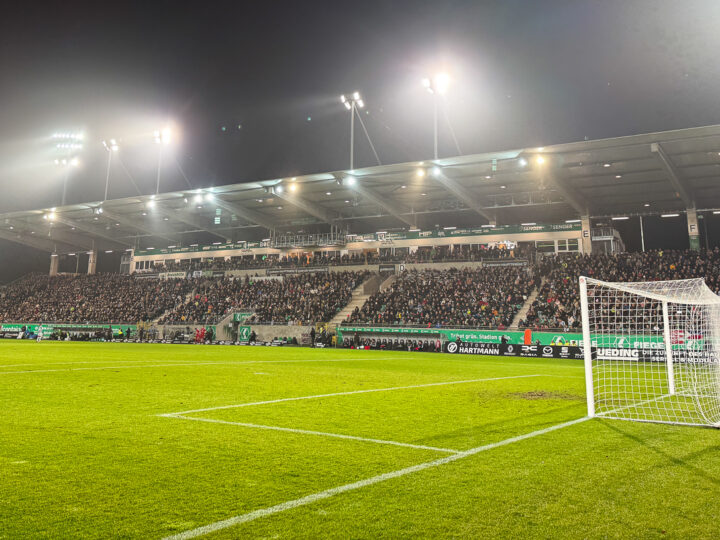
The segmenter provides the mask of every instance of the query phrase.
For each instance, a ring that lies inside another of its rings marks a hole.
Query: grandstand
[[[564,341],[576,341],[580,323],[577,277],[582,274],[620,281],[701,276],[717,291],[717,252],[700,256],[698,219],[713,219],[720,195],[713,185],[720,144],[720,125],[658,133],[303,176],[0,215],[0,237],[50,252],[50,276],[28,276],[0,291],[0,321],[8,334],[43,324],[114,325],[153,328],[145,336],[168,337],[181,329],[186,337],[199,328],[212,327],[215,338],[230,342],[254,332],[264,340],[277,336],[276,325],[286,326],[285,336],[308,342],[311,327],[322,323],[344,343],[355,334],[366,340],[382,330],[384,338],[396,338],[400,326],[422,338],[419,328],[494,330],[493,341],[510,329],[513,342],[545,340],[541,332],[567,332]],[[689,251],[625,255],[622,237],[612,226],[613,217],[683,214],[687,217]],[[95,275],[98,257],[120,253],[118,275]],[[424,337],[452,341],[458,334],[435,332]],[[79,254],[87,254],[87,277],[79,267]],[[521,333],[525,327],[540,333],[533,339]],[[464,339],[480,339],[465,333]]]

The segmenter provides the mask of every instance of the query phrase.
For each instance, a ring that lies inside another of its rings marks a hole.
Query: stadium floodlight
[[[156,188],[156,195],[160,190],[160,182],[162,162],[162,148],[169,145],[172,141],[172,131],[170,127],[166,127],[155,131],[153,133],[154,142],[159,146],[157,175]]]
[[[348,186],[354,186],[356,183],[356,179],[354,176],[350,175],[345,178],[345,182],[346,182]]]
[[[119,147],[118,143],[116,139],[111,139],[107,140],[103,140],[102,143],[108,154],[107,166],[106,173],[106,180],[104,200],[105,201],[108,199],[109,185],[111,166],[112,157],[113,153],[118,151]]]
[[[198,204],[203,202],[203,198],[202,194],[196,194],[194,198],[194,203]]]
[[[172,140],[172,130],[168,127],[162,128],[164,129],[154,131],[153,136],[154,136],[154,140],[156,144],[169,145]]]
[[[67,186],[70,173],[70,167],[77,167],[81,164],[77,155],[83,148],[84,135],[82,132],[64,131],[60,131],[52,134],[50,139],[54,141],[54,150],[58,155],[54,160],[55,165],[66,167],[63,180],[62,205],[66,203]]]
[[[588,416],[650,422],[718,427],[720,423],[720,374],[718,328],[720,317],[720,298],[707,286],[702,278],[666,281],[612,283],[580,276],[580,288]]]
[[[518,161],[518,163],[520,167],[524,167],[527,166],[528,163],[526,159],[524,158],[520,158]]]
[[[289,189],[291,192],[295,192],[297,188],[297,185],[293,183],[294,184],[290,184]]]
[[[364,101],[358,91],[354,91],[349,97],[345,95],[341,95],[341,102],[350,113],[351,114],[350,137],[350,170],[354,170],[354,121],[357,108],[364,108]]]
[[[423,168],[418,168],[416,171],[416,175],[420,178],[424,177],[426,173],[425,169]]]
[[[450,76],[446,73],[439,73],[431,78],[423,78],[421,82],[423,87],[433,96],[434,116],[434,159],[438,159],[438,100],[440,96],[444,96],[447,92],[450,82]]]

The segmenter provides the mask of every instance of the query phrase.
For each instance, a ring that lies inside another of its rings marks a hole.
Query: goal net
[[[580,277],[581,304],[587,391],[589,416],[664,423],[720,426],[720,298],[706,286],[703,279],[624,283],[613,283]]]

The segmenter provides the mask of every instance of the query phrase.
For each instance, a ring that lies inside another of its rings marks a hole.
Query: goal
[[[707,287],[703,279],[623,283],[611,283],[580,276],[580,288],[588,415],[627,420],[720,427],[720,298]]]

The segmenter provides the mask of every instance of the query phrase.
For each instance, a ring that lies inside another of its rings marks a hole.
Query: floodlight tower
[[[434,112],[434,159],[438,159],[438,108],[439,104],[438,101],[447,91],[449,86],[450,80],[449,76],[445,73],[439,73],[434,76],[435,77],[422,79],[422,85],[433,96]]]
[[[111,165],[112,155],[119,150],[119,146],[116,139],[110,139],[108,140],[103,140],[102,143],[108,154],[107,166],[106,179],[104,201],[107,201],[109,189],[109,184]]]
[[[170,128],[166,127],[161,130],[154,131],[154,142],[159,145],[158,163],[157,174],[156,190],[156,194],[159,194],[160,187],[160,183],[162,160],[162,151],[164,146],[168,146],[171,142],[172,138],[172,133]]]
[[[67,185],[71,168],[80,166],[80,161],[77,155],[83,148],[83,142],[84,136],[82,133],[62,132],[58,132],[53,134],[51,138],[55,143],[55,150],[58,156],[54,161],[55,165],[60,166],[65,168],[63,183],[62,201],[60,205],[64,206],[66,202]]]
[[[354,170],[354,120],[357,108],[364,108],[364,102],[359,92],[355,91],[348,97],[343,94],[340,99],[346,109],[350,111],[351,115],[350,140],[350,170]]]

